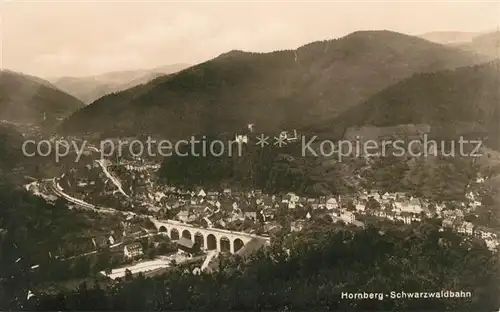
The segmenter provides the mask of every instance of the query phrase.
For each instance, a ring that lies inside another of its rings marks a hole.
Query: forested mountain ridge
[[[69,115],[78,109],[84,106],[82,102],[70,95],[65,93],[46,81],[39,78],[26,75],[8,70],[2,70],[0,73],[0,120],[4,120],[12,123],[27,124],[49,128],[57,124],[59,120]]]
[[[94,76],[78,77],[61,77],[51,79],[54,85],[66,92],[76,97],[87,104],[91,103],[108,94],[121,91],[139,85],[146,83],[158,77],[170,74],[191,66],[187,64],[174,64],[151,69],[111,72]]]
[[[319,122],[333,118],[341,112],[367,99],[381,90],[416,73],[437,71],[481,62],[487,58],[477,54],[433,43],[423,39],[388,31],[360,31],[339,39],[310,43],[295,50],[279,51],[268,53],[251,53],[233,50],[207,62],[191,67],[176,74],[158,78],[147,84],[104,97],[75,113],[62,124],[61,133],[76,134],[97,132],[105,136],[126,136],[148,133],[178,139],[194,134],[214,134],[237,131],[251,122],[260,131],[274,131],[285,128],[299,128],[313,125]]]
[[[431,73],[418,74],[402,81],[382,91],[367,101],[344,112],[333,121],[324,124],[325,131],[329,131],[332,124],[336,129],[336,134],[344,132],[350,127],[374,126],[383,127],[412,124],[429,124],[433,130],[440,132],[469,133],[481,134],[486,138],[485,145],[494,148],[500,148],[500,61],[493,61],[484,64]]]

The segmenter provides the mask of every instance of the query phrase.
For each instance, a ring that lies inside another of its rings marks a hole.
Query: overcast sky
[[[2,67],[43,77],[91,75],[116,70],[146,68],[176,63],[198,63],[233,49],[264,52],[279,49],[295,48],[311,41],[340,37],[357,30],[370,29],[387,29],[410,34],[420,34],[425,32],[451,30],[476,32],[496,29],[500,22],[500,2],[397,2],[352,1],[346,2],[253,2],[160,2],[63,1],[27,2],[13,0],[2,3]]]

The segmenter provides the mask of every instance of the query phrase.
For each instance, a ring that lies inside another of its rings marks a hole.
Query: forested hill
[[[455,133],[474,132],[488,137],[486,144],[494,148],[500,149],[500,61],[494,61],[485,64],[432,73],[418,74],[384,90],[365,102],[346,111],[333,121],[324,124],[325,131],[329,131],[333,124],[339,133],[350,127],[356,127],[369,125],[383,127],[408,124],[429,124],[435,129],[439,129],[445,131],[451,127]]]
[[[486,59],[478,54],[433,43],[423,39],[389,31],[359,31],[339,39],[311,43],[294,50],[265,53],[250,53],[239,51],[232,51],[206,62],[172,75],[158,78],[147,84],[104,97],[74,114],[62,124],[61,133],[69,134],[100,133],[105,136],[122,135],[127,136],[147,133],[161,135],[170,138],[183,138],[192,134],[214,134],[238,131],[248,124],[255,124],[258,131],[274,131],[284,128],[300,128],[333,118],[339,113],[367,99],[381,90],[416,73],[437,71],[481,62]]]
[[[16,168],[21,159],[22,155],[22,151],[21,150],[23,139],[22,135],[17,132],[13,127],[5,124],[0,123],[0,176],[2,176],[2,180],[7,180],[7,176],[11,175],[14,168]]]
[[[103,96],[111,93],[121,91],[139,85],[146,83],[160,76],[170,74],[191,66],[187,64],[173,64],[165,66],[151,69],[134,70],[111,72],[93,76],[79,77],[61,77],[50,79],[58,88],[76,97],[87,104],[91,103]]]
[[[4,120],[16,124],[25,124],[29,125],[40,126],[46,129],[51,128],[61,119],[71,114],[84,105],[81,101],[51,85],[50,83],[39,78],[26,75],[7,70],[0,70],[0,120]]]

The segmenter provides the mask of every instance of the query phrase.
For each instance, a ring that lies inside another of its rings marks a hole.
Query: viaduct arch
[[[248,242],[254,238],[258,238],[266,241],[270,244],[270,238],[241,232],[235,232],[226,230],[211,228],[200,228],[184,223],[173,221],[163,221],[152,219],[151,221],[154,223],[159,232],[165,233],[173,240],[177,240],[181,237],[190,239],[199,244],[202,249],[207,250],[215,250],[219,252],[226,252],[235,253],[245,246]]]

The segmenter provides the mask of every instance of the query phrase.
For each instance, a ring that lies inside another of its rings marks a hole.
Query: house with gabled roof
[[[226,221],[231,222],[238,221],[243,221],[244,219],[244,214],[240,212],[232,212],[226,219]]]
[[[104,248],[114,244],[115,242],[115,240],[113,236],[111,235],[104,235],[102,236],[93,237],[92,239],[92,242],[95,248]]]
[[[202,189],[200,190],[199,191],[197,195],[199,197],[205,197],[207,196],[206,192]]]
[[[353,223],[356,219],[355,214],[349,211],[345,211],[340,215],[340,219],[346,223]]]
[[[301,205],[305,205],[304,206],[308,204],[308,198],[306,197],[300,197],[299,201],[297,202],[300,203]]]
[[[253,194],[254,196],[259,197],[263,195],[263,194],[262,190],[258,189],[254,190],[253,189]]]
[[[200,251],[200,247],[198,243],[184,237],[181,237],[180,239],[176,241],[179,250],[180,250],[187,253],[192,254],[196,253]]]
[[[267,208],[269,208],[273,207],[275,199],[275,197],[271,196],[264,196],[260,199],[262,200],[262,205]]]
[[[396,198],[395,194],[387,192],[386,192],[382,195],[382,199],[385,200],[395,200]]]
[[[177,219],[182,222],[186,222],[185,223],[194,221],[196,218],[196,214],[192,213],[191,213],[190,209],[184,209],[186,210],[182,210],[176,215],[176,219]]]
[[[274,220],[275,218],[275,213],[276,211],[272,208],[263,208],[265,209],[261,210],[261,214],[263,215],[264,219],[264,221]]]
[[[442,211],[446,208],[445,204],[441,203],[434,203],[434,205],[436,212],[437,215],[441,215]]]
[[[276,222],[273,221],[273,222],[266,223],[264,226],[264,231],[268,233],[270,234],[268,235],[273,235],[277,233],[282,230],[282,226]]]
[[[394,207],[395,205],[396,209],[402,212],[407,212],[413,214],[419,214],[423,211],[422,206],[419,199],[418,198],[410,197],[412,198],[401,200],[396,200],[394,203]]]
[[[455,220],[456,219],[460,219],[460,220],[464,218],[464,213],[459,209],[447,209],[443,211],[442,210],[442,214],[445,218],[447,217]]]
[[[143,231],[143,230],[139,225],[135,224],[126,224],[124,225],[123,234],[122,232],[123,237],[127,237],[134,236],[141,234]]]
[[[376,191],[371,191],[368,195],[368,197],[372,197],[374,199],[378,202],[380,202],[382,198],[378,192]]]
[[[321,205],[326,205],[327,199],[328,199],[327,196],[320,196],[318,199],[318,203]]]
[[[335,209],[339,208],[339,204],[336,198],[334,197],[329,197],[326,201],[326,208],[329,210]]]
[[[467,201],[468,199],[469,206],[473,209],[475,209],[481,206],[482,204],[480,200],[479,201],[479,196],[476,196],[478,195],[473,193],[475,192],[468,192],[466,195]]]
[[[309,198],[306,198],[307,203],[311,204],[314,203],[318,203],[319,201],[319,199],[317,198],[307,197]]]
[[[238,190],[234,190],[231,192],[231,196],[236,199],[239,199],[244,196],[244,193],[242,191]]]
[[[375,215],[382,218],[386,218],[388,214],[385,210],[378,210],[374,212]]]
[[[287,196],[289,196],[289,201],[294,202],[296,203],[300,201],[300,196],[299,196],[292,192],[288,193]]]
[[[208,206],[206,206],[203,211],[205,214],[212,214],[214,212],[213,208],[212,208]]]
[[[143,249],[141,244],[139,243],[135,243],[127,245],[124,248],[124,256],[129,259],[138,257],[143,255]]]
[[[211,198],[209,199],[214,199],[218,198],[220,194],[218,193],[220,192],[214,191],[208,191],[206,195],[206,197]]]
[[[396,196],[396,200],[403,200],[407,198],[407,194],[403,192],[396,192],[394,195]]]
[[[233,203],[235,202],[228,198],[224,198],[219,200],[220,205],[220,209],[224,211],[232,211],[233,207]]]
[[[288,195],[283,195],[281,198],[281,203],[288,204],[290,201],[290,196]]]
[[[399,219],[403,221],[406,224],[411,224],[412,222],[412,217],[411,213],[404,211],[405,212],[401,212]]]
[[[298,232],[302,231],[302,230],[305,226],[306,225],[306,221],[304,220],[298,220],[291,222],[291,229],[289,229],[293,232]]]
[[[463,222],[457,226],[457,230],[460,234],[461,233],[469,235],[473,235],[474,233],[474,225],[470,222]]]
[[[395,221],[396,219],[396,214],[392,211],[388,210],[390,211],[386,211],[386,218],[392,221]]]
[[[220,201],[216,201],[215,204],[214,204],[217,209],[220,209],[221,208],[221,204]]]
[[[360,212],[361,213],[365,212],[366,208],[367,202],[366,200],[361,200],[356,202],[355,207],[356,211]]]
[[[244,218],[255,221],[257,221],[257,212],[253,211],[255,212],[244,212]]]
[[[334,219],[339,219],[341,215],[340,211],[336,210],[332,210],[334,211],[331,211],[329,215]]]

